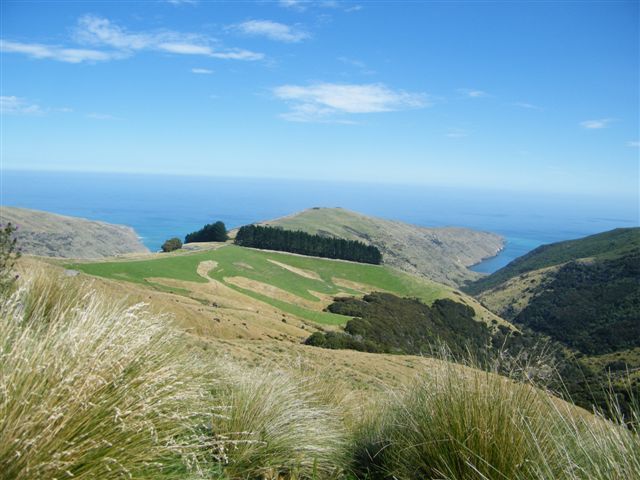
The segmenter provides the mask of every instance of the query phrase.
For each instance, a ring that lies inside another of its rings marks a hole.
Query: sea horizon
[[[369,215],[426,227],[462,227],[502,234],[506,241],[505,248],[497,255],[471,267],[475,272],[490,273],[540,245],[585,236],[620,227],[639,226],[638,207],[624,198],[602,198],[580,195],[522,192],[492,189],[374,183],[342,180],[334,181],[239,177],[194,176],[188,175],[20,170],[2,170],[0,182],[0,204],[38,210],[131,226],[150,250],[157,251],[164,240],[171,237],[182,237],[206,224],[220,219],[231,229],[242,225],[276,218],[314,207],[339,207]]]

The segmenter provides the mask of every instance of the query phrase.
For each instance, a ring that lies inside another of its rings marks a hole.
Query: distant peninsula
[[[146,253],[150,251],[143,245],[135,231],[131,227],[74,217],[65,216],[47,212],[6,206],[2,205],[0,209],[0,223],[5,224],[10,222],[18,227],[17,237],[23,254],[51,257],[84,259],[108,257],[118,255],[136,253]]]

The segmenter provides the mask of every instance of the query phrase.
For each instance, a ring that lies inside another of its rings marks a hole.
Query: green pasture
[[[270,285],[311,301],[320,301],[310,291],[333,295],[341,293],[354,294],[360,293],[334,284],[334,278],[370,285],[375,290],[384,290],[403,296],[417,297],[428,303],[451,293],[445,286],[428,282],[385,266],[371,265],[263,251],[228,245],[218,249],[192,253],[159,254],[149,260],[97,262],[70,264],[66,267],[101,277],[144,284],[154,288],[167,288],[151,282],[149,278],[165,278],[193,282],[206,283],[206,279],[198,275],[197,268],[200,263],[208,260],[217,262],[217,266],[207,274],[235,290],[267,303],[286,312],[320,323],[329,324],[344,324],[346,317],[323,312],[314,311],[225,282],[225,277],[243,277]],[[314,273],[321,279],[307,278],[268,261],[271,260]],[[186,293],[174,288],[174,293]]]

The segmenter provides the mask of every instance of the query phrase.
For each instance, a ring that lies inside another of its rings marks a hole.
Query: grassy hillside
[[[506,266],[490,275],[468,284],[464,289],[469,293],[475,295],[502,284],[512,278],[525,273],[562,264],[574,260],[586,258],[596,258],[601,259],[618,257],[633,250],[640,248],[640,228],[621,228],[579,239],[560,242],[541,246],[511,262]]]
[[[59,215],[47,212],[0,206],[0,223],[10,222],[19,227],[17,234],[18,241],[23,253],[42,256],[70,258],[93,258],[106,257],[124,254],[149,252],[140,241],[134,230],[130,227]]]
[[[113,298],[108,288],[112,281],[100,279],[91,287],[83,277],[65,278],[57,268],[47,268],[46,273],[34,276],[33,269],[20,280],[22,286],[12,297],[0,298],[0,392],[0,478],[159,479],[225,480],[255,478],[290,480],[405,479],[496,479],[531,480],[626,479],[640,476],[640,442],[637,430],[624,428],[623,420],[608,421],[566,404],[529,384],[441,360],[322,350],[299,345],[281,349],[278,364],[271,357],[278,343],[226,342],[198,337],[176,330],[167,317]],[[342,378],[348,370],[362,372],[363,383],[379,387],[362,395]],[[240,350],[253,348],[257,366],[226,356],[232,343]],[[637,425],[638,411],[629,420]]]
[[[359,241],[376,246],[383,253],[383,263],[415,275],[419,275],[444,284],[455,286],[469,280],[478,279],[480,275],[466,268],[486,258],[496,255],[503,246],[503,239],[495,234],[463,228],[424,228],[400,222],[371,217],[339,208],[312,208],[296,214],[261,223],[265,225],[278,226],[287,229]]]
[[[322,311],[338,295],[356,295],[376,290],[390,292],[403,296],[417,297],[429,304],[439,298],[454,298],[475,308],[477,318],[488,323],[499,320],[470,298],[446,286],[415,277],[389,267],[363,264],[249,249],[231,245],[223,245],[219,248],[192,253],[158,254],[144,260],[80,263],[70,264],[67,268],[79,270],[89,274],[120,281],[124,280],[198,299],[204,304],[208,302],[203,293],[207,288],[213,289],[222,286],[299,318],[326,325],[340,325],[345,323],[345,317]]]

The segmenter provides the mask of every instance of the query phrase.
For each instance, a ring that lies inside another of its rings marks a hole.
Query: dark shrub
[[[177,250],[182,248],[182,243],[180,239],[176,237],[169,239],[163,243],[162,247],[161,247],[163,252],[169,252]]]

